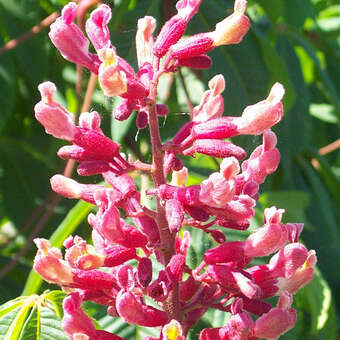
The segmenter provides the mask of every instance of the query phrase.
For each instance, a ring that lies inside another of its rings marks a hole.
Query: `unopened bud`
[[[120,120],[118,121],[123,121],[129,118],[134,110],[136,105],[136,101],[134,100],[127,99],[123,99],[121,103],[115,108],[113,112],[115,119]]]
[[[209,33],[201,33],[192,36],[171,46],[169,53],[174,59],[181,59],[190,58],[194,57],[199,56],[208,52],[214,48],[214,42]]]
[[[146,128],[146,127],[148,123],[148,114],[144,111],[139,111],[137,115],[136,124],[136,125],[138,129],[142,129]]]
[[[196,69],[207,69],[211,67],[212,63],[212,61],[210,57],[206,55],[201,55],[197,56],[186,58],[179,59],[178,62],[177,66],[183,66]]]
[[[166,116],[169,112],[169,107],[165,104],[156,104],[156,107],[157,115],[162,116]]]
[[[178,16],[174,16],[169,20],[165,23],[156,39],[153,50],[154,55],[161,57],[165,55],[170,47],[176,43],[181,38],[184,33],[186,29],[186,21],[182,18]]]
[[[233,156],[239,160],[243,159],[246,155],[246,152],[242,148],[231,143],[226,141],[218,140],[205,139],[203,140],[198,140],[193,143],[193,146],[183,151],[183,155],[192,155],[195,153],[201,153],[210,156],[219,158],[223,158]]]

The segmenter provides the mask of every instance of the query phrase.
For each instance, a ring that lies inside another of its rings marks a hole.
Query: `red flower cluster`
[[[97,53],[89,53],[89,41],[73,21],[77,10],[76,3],[70,3],[64,7],[61,17],[52,25],[49,36],[64,58],[83,66],[98,75],[99,83],[106,96],[120,96],[123,100],[113,113],[117,120],[127,119],[134,110],[138,111],[136,123],[140,129],[149,126],[153,153],[153,164],[142,163],[120,153],[120,145],[107,138],[100,128],[100,115],[96,112],[83,112],[77,126],[72,114],[53,100],[55,85],[47,81],[39,86],[42,99],[35,107],[35,115],[48,134],[72,143],[58,150],[59,157],[79,162],[78,173],[83,176],[101,174],[108,186],[82,184],[61,175],[51,177],[52,189],[65,197],[85,200],[97,206],[98,210],[87,217],[92,229],[92,245],[76,235],[65,240],[65,255],[42,239],[35,239],[38,250],[33,267],[46,281],[58,284],[69,293],[64,302],[63,328],[71,339],[122,339],[116,335],[96,329],[93,322],[81,309],[81,302],[89,300],[108,306],[107,314],[123,318],[126,322],[147,327],[161,327],[160,340],[184,340],[189,331],[211,307],[231,314],[229,321],[220,328],[204,329],[199,336],[201,340],[229,340],[276,339],[295,325],[296,313],[291,307],[293,294],[312,279],[316,257],[314,250],[309,251],[297,241],[303,226],[297,223],[281,223],[284,210],[274,207],[264,210],[264,224],[243,241],[227,241],[222,228],[244,230],[248,228],[259,194],[259,185],[279,166],[280,154],[276,146],[276,135],[269,129],[281,120],[283,113],[282,98],[285,90],[280,83],[274,84],[267,99],[245,108],[240,117],[222,117],[224,110],[223,92],[226,84],[222,75],[217,75],[212,79],[198,106],[194,107],[191,119],[165,144],[161,144],[157,115],[167,115],[168,106],[156,102],[158,80],[162,74],[176,71],[181,66],[204,69],[210,67],[211,59],[205,54],[217,46],[239,43],[248,30],[251,23],[245,14],[246,0],[236,0],[233,14],[217,24],[214,31],[202,33],[181,40],[189,20],[198,10],[201,0],[179,0],[176,6],[178,13],[167,21],[154,41],[155,19],[148,16],[139,20],[136,40],[138,73],[119,55],[111,42],[107,24],[111,17],[111,9],[103,4],[93,11],[86,23],[86,32]],[[221,158],[220,171],[213,173],[199,185],[185,186],[188,172],[179,157],[192,156],[196,153]],[[190,238],[189,231],[179,233],[184,226],[198,228],[210,235],[219,245],[205,252],[202,263],[195,268],[189,268],[186,261]],[[146,193],[157,197],[157,210],[151,210],[141,204],[140,194],[129,172],[136,171],[147,171],[153,177],[154,187]],[[246,151],[226,139],[240,134],[263,135],[263,141],[245,161]],[[272,256],[267,265],[252,265],[253,258]],[[265,299],[279,295],[277,307],[272,307]],[[163,266],[154,278],[153,271],[155,260]],[[121,216],[121,212],[132,219],[133,225],[128,224]],[[145,296],[154,301],[158,308],[147,304]],[[171,182],[167,184],[166,177],[169,173],[173,176]],[[258,316],[255,322],[250,314]]]

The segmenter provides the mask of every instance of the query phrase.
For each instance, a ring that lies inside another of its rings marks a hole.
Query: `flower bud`
[[[167,315],[165,312],[150,306],[145,305],[139,300],[130,292],[123,293],[118,294],[116,302],[116,308],[120,316],[127,322],[131,324],[137,324],[141,326],[150,327],[156,327],[161,326],[167,323],[168,319]]]
[[[69,178],[62,175],[54,175],[50,180],[52,190],[61,195],[68,198],[77,199],[81,199],[85,201],[90,203],[95,204],[94,195],[95,191],[103,187],[102,186],[96,185],[81,184],[72,179]]]
[[[210,57],[206,55],[202,55],[186,58],[179,59],[178,58],[176,67],[179,66],[183,66],[196,69],[207,69],[211,67],[212,63],[212,61]]]
[[[194,57],[199,56],[208,52],[214,48],[214,41],[209,33],[201,33],[191,36],[184,40],[172,45],[169,50],[169,54],[172,58],[177,59],[181,59],[190,58]]]
[[[215,230],[210,230],[208,231],[209,233],[217,243],[224,244],[222,243],[226,242],[226,238],[223,232],[219,231],[221,230],[213,229]]]
[[[146,128],[146,127],[148,123],[148,114],[144,111],[139,111],[137,115],[136,121],[136,125],[138,129],[142,129]]]
[[[201,222],[207,222],[210,216],[208,212],[204,209],[202,207],[190,206],[184,206],[184,211],[194,219]]]
[[[139,284],[144,288],[148,286],[152,279],[152,263],[150,259],[145,257],[144,257],[139,261],[138,266],[137,273],[137,277],[136,277]]]
[[[252,259],[246,256],[244,252],[244,242],[238,241],[231,241],[233,242],[228,242],[220,245],[220,246],[207,250],[204,255],[204,259],[205,263],[209,264],[226,263],[230,263],[236,268],[242,268],[249,264]]]
[[[183,151],[183,155],[192,155],[195,153],[199,153],[218,158],[223,158],[233,156],[239,160],[243,159],[245,157],[246,153],[242,148],[231,143],[226,141],[210,139],[205,139],[203,140],[196,140],[191,147]]]
[[[115,283],[113,274],[104,272],[100,270],[94,269],[90,270],[72,269],[73,279],[74,283],[70,286],[77,288],[94,290],[111,289],[114,287]]]
[[[106,267],[114,267],[122,264],[129,260],[136,258],[136,249],[132,248],[128,248],[118,245],[116,246],[111,246],[107,247],[102,250],[105,255],[104,263],[103,266]]]
[[[113,112],[114,118],[120,121],[123,121],[129,118],[134,110],[136,106],[136,102],[135,100],[127,99],[124,98],[120,104],[115,108]]]
[[[98,155],[94,158],[88,159],[83,160],[99,160],[112,161],[115,157],[119,156],[120,145],[114,142],[110,139],[102,134],[95,131],[96,130],[91,130],[82,128],[78,128],[78,130],[74,137],[73,142],[85,150],[91,155]]]
[[[166,116],[169,112],[169,107],[165,104],[156,104],[156,107],[157,115],[162,116]]]
[[[158,244],[160,241],[160,237],[158,227],[155,221],[155,220],[150,217],[145,215],[146,216],[137,217],[133,219],[134,223],[139,230],[145,235],[146,235],[150,244]]]
[[[110,166],[108,162],[104,161],[83,161],[77,168],[77,173],[81,176],[90,176],[94,175],[101,174],[108,171],[113,170]]]
[[[153,49],[154,56],[160,57],[164,56],[167,52],[170,47],[176,43],[181,38],[184,33],[186,29],[186,21],[182,18],[176,15],[171,18],[165,23],[156,39]]]
[[[168,222],[169,228],[171,232],[177,232],[181,229],[184,218],[184,213],[183,208],[181,204],[178,200],[174,199],[170,199],[165,202],[165,207],[166,217]]]
[[[197,140],[200,139],[223,139],[232,137],[238,134],[237,127],[234,123],[230,121],[228,117],[219,118],[213,119],[194,125],[191,132],[191,139]],[[189,138],[181,144],[184,145],[188,142]]]

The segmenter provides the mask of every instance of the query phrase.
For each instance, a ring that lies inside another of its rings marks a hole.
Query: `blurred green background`
[[[263,208],[275,205],[286,210],[283,222],[304,222],[305,226],[301,239],[308,247],[317,251],[319,273],[310,285],[297,294],[295,304],[299,314],[298,326],[281,338],[288,339],[334,339],[339,338],[340,305],[340,153],[336,142],[340,137],[340,4],[335,0],[249,0],[247,13],[253,25],[241,44],[218,48],[209,54],[213,60],[213,66],[205,72],[181,69],[192,102],[197,105],[209,79],[219,72],[226,77],[225,115],[240,115],[244,107],[265,98],[274,82],[280,81],[286,89],[284,120],[273,129],[277,134],[282,157],[279,170],[262,185],[255,225],[263,222]],[[61,246],[63,239],[75,230],[86,239],[89,235],[89,227],[86,220],[90,205],[64,199],[57,200],[50,190],[49,179],[52,175],[64,171],[65,163],[56,157],[56,151],[63,143],[47,135],[34,118],[33,107],[40,99],[36,86],[43,81],[50,80],[57,84],[59,101],[72,112],[79,113],[82,100],[76,92],[76,66],[65,61],[50,42],[47,34],[49,29],[44,29],[13,49],[1,52],[0,57],[0,304],[19,296],[25,287],[25,294],[40,292],[52,286],[45,284],[40,288],[41,281],[32,273],[27,281],[36,249],[30,240],[36,236],[48,238],[53,234],[53,244]],[[145,15],[151,15],[157,18],[159,26],[174,13],[175,0],[112,0],[104,2],[113,7],[113,16],[110,23],[111,39],[120,55],[136,66],[134,40],[137,19]],[[0,0],[0,46],[25,33],[55,11],[59,12],[67,0]],[[125,151],[150,162],[150,149],[147,130],[138,132],[133,119],[118,124],[110,116],[116,100],[105,98],[97,87],[90,109],[100,111],[105,133],[122,144]],[[161,132],[163,140],[171,137],[188,118],[185,93],[180,79],[176,76],[162,79],[159,90],[159,100],[169,105],[171,114],[165,119],[161,118]],[[198,14],[191,20],[186,35],[212,30],[215,24],[226,16],[226,9],[233,9],[233,1],[221,0],[204,0]],[[219,166],[206,156],[184,161],[191,170],[189,184],[198,183]],[[117,330],[118,335],[140,339],[144,332],[134,327],[103,318],[101,324],[104,328]],[[225,315],[209,313],[190,336],[195,340],[201,327],[223,324]],[[191,254],[196,260],[212,242],[194,233]],[[261,141],[260,137],[239,137],[234,139],[250,153]],[[84,71],[81,97],[83,98],[90,72]],[[98,182],[100,178],[78,179],[84,182]],[[102,313],[90,305],[90,313]],[[231,240],[235,235],[231,233],[227,235]]]

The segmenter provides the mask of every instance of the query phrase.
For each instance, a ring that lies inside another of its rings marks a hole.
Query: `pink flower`
[[[104,265],[104,256],[98,253],[93,246],[87,244],[85,240],[78,236],[74,237],[70,236],[69,238],[65,240],[64,245],[67,249],[65,255],[65,259],[70,265],[70,266],[74,268],[86,270],[98,268]]]
[[[40,84],[38,88],[40,92],[42,98],[40,102],[36,104],[34,108],[35,114],[36,119],[45,127],[45,131],[50,134],[57,138],[64,139],[69,141],[73,140],[74,137],[77,131],[74,121],[73,115],[66,110],[58,103],[53,100],[53,96],[56,91],[56,88],[54,84],[50,82],[45,82]]]
[[[77,5],[73,2],[71,2],[63,8],[61,17],[56,20],[50,27],[49,37],[65,59],[83,66],[87,68],[94,73],[98,73],[99,61],[97,56],[89,52],[89,42],[77,25],[73,23],[73,21],[76,15]]]
[[[266,224],[258,229],[252,234],[248,237],[245,243],[245,252],[247,256],[254,257],[260,257],[269,255],[277,251],[283,247],[287,243],[288,239],[288,233],[286,228],[281,222],[281,216],[284,211],[283,209],[277,209],[273,207],[269,209],[265,209],[265,218]],[[273,218],[274,214],[277,215],[277,218]]]
[[[238,130],[240,134],[260,134],[269,129],[274,125],[280,121],[283,115],[283,106],[281,101],[284,95],[285,91],[283,87],[280,83],[275,83],[271,89],[268,97],[264,100],[253,105],[246,107],[243,112],[241,117],[235,119],[235,123],[237,124]]]
[[[125,321],[131,324],[136,324],[147,327],[154,327],[161,326],[167,323],[168,319],[167,315],[165,312],[150,306],[143,304],[141,300],[136,297],[135,295],[130,292],[120,292],[117,297],[116,307],[119,314]]]
[[[244,161],[242,164],[242,174],[246,182],[250,180],[260,184],[265,180],[266,176],[276,171],[280,161],[280,154],[278,150],[275,146],[277,141],[275,133],[270,130],[266,130],[263,135],[263,144],[257,147],[250,156],[248,160]]]
[[[153,59],[153,46],[154,44],[153,33],[156,27],[156,21],[153,17],[149,16],[145,16],[145,17],[138,20],[137,25],[138,29],[136,35],[136,45],[138,64],[139,67],[143,67],[146,62],[152,65]]]
[[[227,181],[224,176],[219,173],[215,172],[215,173],[211,174],[208,179],[204,180],[200,185],[201,190],[200,191],[200,201],[206,205],[213,207],[219,208],[223,208],[226,204],[228,202],[232,200],[235,192],[235,183],[232,181]]]
[[[226,45],[233,44],[237,44],[241,42],[244,36],[249,30],[250,24],[248,17],[244,15],[246,9],[247,1],[245,0],[236,0],[234,6],[234,13],[229,16],[225,19],[217,24],[215,30],[210,34],[214,42],[214,46]]]
[[[96,9],[91,13],[90,18],[86,22],[86,32],[91,41],[93,45],[97,51],[103,48],[108,48],[112,47],[110,39],[110,34],[107,25],[110,20],[112,15],[110,7],[104,4],[102,4]]]
[[[38,247],[38,251],[35,257],[33,267],[47,282],[60,284],[61,285],[67,285],[73,283],[73,274],[71,268],[67,262],[62,259],[62,255],[59,249],[50,246],[50,241],[43,239],[35,239],[34,241],[37,247]]]
[[[200,104],[193,109],[193,122],[204,122],[214,118],[217,118],[221,117],[224,111],[224,100],[221,94],[225,88],[225,80],[223,75],[216,75],[210,80],[208,84],[209,88],[203,95]]]
[[[259,338],[264,338],[270,340],[274,340],[279,338],[283,334],[289,330],[294,327],[296,321],[297,315],[296,311],[290,307],[291,301],[292,303],[291,297],[288,293],[285,293],[279,298],[278,307],[272,308],[269,312],[264,314],[256,320],[254,330],[254,335]],[[283,300],[290,297],[290,303],[283,303]]]
[[[77,293],[70,293],[65,299],[63,303],[64,312],[64,316],[62,322],[62,326],[64,330],[70,338],[72,340],[89,340],[93,339],[100,340],[125,340],[118,336],[102,330],[96,330],[93,323],[92,319],[87,316],[81,309],[81,303],[82,301],[80,295]]]

